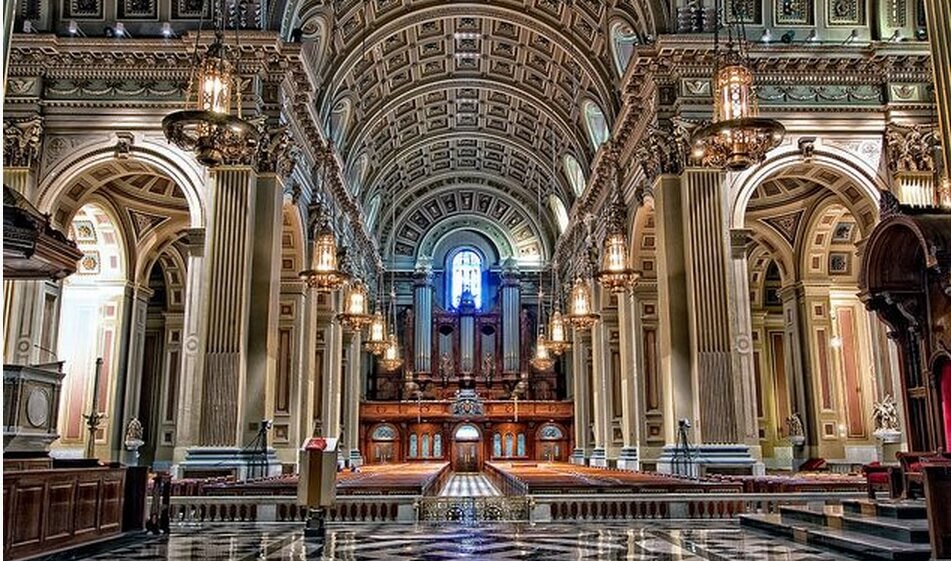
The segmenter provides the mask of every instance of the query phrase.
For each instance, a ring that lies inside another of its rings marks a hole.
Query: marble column
[[[585,331],[574,329],[572,335],[571,376],[573,387],[573,405],[574,413],[573,417],[574,439],[575,446],[571,456],[571,463],[582,465],[586,464],[590,443],[590,413],[589,379],[586,362],[587,345],[583,338]]]
[[[123,452],[121,437],[132,418],[139,418],[140,414],[139,408],[142,389],[142,371],[144,356],[146,322],[149,300],[154,292],[146,286],[136,285],[131,287],[130,321],[125,323],[126,338],[128,342],[128,355],[125,368],[125,375],[121,383],[125,388],[124,395],[117,395],[117,405],[119,400],[123,400],[122,417],[117,420],[118,424],[119,440],[116,452],[121,459]]]
[[[810,457],[818,457],[818,449],[819,430],[812,414],[813,393],[811,381],[812,373],[807,346],[808,342],[802,335],[808,332],[807,317],[808,313],[804,286],[799,284],[784,287],[779,291],[783,307],[784,350],[786,356],[785,365],[790,388],[789,402],[790,406],[790,413],[797,413],[802,421],[806,439],[805,446],[793,448],[793,468]],[[785,424],[786,419],[777,419],[778,423]]]
[[[688,419],[692,424],[697,425],[697,413],[695,409],[694,386],[691,370],[691,352],[687,300],[687,290],[685,264],[685,243],[683,237],[683,206],[681,185],[678,177],[662,176],[655,183],[653,189],[655,204],[655,221],[657,232],[658,305],[659,375],[663,380],[665,418],[670,421],[664,423],[666,444],[673,445],[676,441],[677,420]]]
[[[520,298],[520,274],[514,263],[506,261],[501,274],[502,282],[501,290],[502,306],[502,332],[503,374],[518,374],[520,367],[520,313],[521,309]]]
[[[747,249],[751,241],[751,231],[743,229],[735,229],[730,232],[730,241],[729,302],[730,333],[734,382],[737,391],[734,397],[736,410],[743,412],[738,429],[739,442],[743,442],[754,449],[754,455],[760,456],[759,447],[758,415],[756,405],[756,376],[752,343],[752,328]]]
[[[177,463],[184,460],[188,448],[199,444],[199,427],[203,381],[204,355],[208,301],[205,297],[207,291],[203,282],[205,257],[205,229],[197,228],[188,230],[182,240],[186,250],[185,304],[183,334],[183,349],[181,361],[181,379],[179,394],[177,399],[178,407],[174,437],[175,447],[173,454],[173,462]]]
[[[609,339],[607,335],[607,325],[600,304],[602,300],[602,289],[598,283],[592,280],[592,301],[602,317],[591,329],[592,379],[594,385],[591,389],[594,406],[592,413],[594,429],[594,447],[589,461],[592,466],[604,467],[607,465],[608,453],[612,439],[613,402],[609,363],[610,357]]]
[[[321,431],[323,436],[330,437],[340,437],[341,427],[342,362],[343,350],[343,331],[337,321],[333,321],[324,327],[325,351],[323,355],[324,362],[323,366],[324,378],[321,390]],[[330,298],[332,298],[334,314],[339,307],[340,295],[335,293]]]
[[[634,312],[634,301],[632,293],[624,292],[617,296],[620,346],[621,406],[621,429],[623,445],[618,458],[617,466],[621,469],[639,470],[638,452],[640,441],[641,392],[636,334],[639,330],[637,316]]]
[[[362,465],[363,461],[359,445],[360,441],[359,436],[360,427],[359,414],[362,395],[362,378],[363,362],[362,337],[360,332],[356,332],[351,335],[347,350],[348,358],[346,372],[344,403],[345,418],[344,425],[345,446],[348,452],[348,466],[353,467]]]
[[[278,175],[273,173],[260,173],[257,178],[255,190],[250,291],[248,337],[248,365],[245,382],[246,389],[243,406],[244,413],[240,424],[243,431],[242,442],[247,443],[254,439],[263,419],[273,420],[279,346],[279,318],[281,275],[283,191],[284,183]]]
[[[208,330],[204,358],[204,375],[200,408],[199,444],[210,447],[242,447],[244,405],[248,365],[248,331],[250,304],[256,176],[251,167],[218,167],[211,172],[209,227],[206,240],[207,326]]]
[[[939,204],[947,208],[951,206],[951,147],[951,49],[951,4],[946,0],[923,0],[926,14],[928,36],[931,50],[935,87],[935,100],[942,141],[940,144],[944,159],[946,184],[938,187]]]
[[[432,374],[432,343],[433,286],[432,282],[433,278],[431,267],[427,265],[418,266],[414,274],[414,354],[415,370],[417,374]]]

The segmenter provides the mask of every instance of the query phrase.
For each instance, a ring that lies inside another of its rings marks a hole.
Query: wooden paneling
[[[124,500],[125,469],[101,468],[83,469],[57,469],[11,472],[4,474],[4,516],[5,522],[3,559],[19,559],[73,546],[119,533],[121,529]]]

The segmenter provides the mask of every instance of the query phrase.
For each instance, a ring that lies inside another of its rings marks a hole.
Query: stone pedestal
[[[623,447],[620,451],[617,462],[618,469],[634,471],[640,471],[640,462],[638,454],[638,449],[635,447]]]

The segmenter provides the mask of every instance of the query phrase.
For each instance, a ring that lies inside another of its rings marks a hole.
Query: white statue
[[[896,442],[900,435],[897,410],[897,405],[893,397],[888,393],[881,402],[877,402],[873,404],[873,420],[875,425],[875,429],[873,435],[886,442]]]

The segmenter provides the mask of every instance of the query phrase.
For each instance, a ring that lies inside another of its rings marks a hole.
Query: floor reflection
[[[811,547],[759,534],[729,522],[655,522],[633,521],[629,524],[545,524],[522,526],[501,524],[480,526],[346,525],[330,526],[323,547],[303,539],[301,526],[289,524],[212,524],[195,527],[176,527],[170,536],[136,539],[85,552],[83,556],[61,556],[50,558],[59,561],[68,559],[204,561],[271,560],[435,560],[466,559],[491,561],[520,560],[556,561],[560,560],[715,561],[777,560],[786,561],[827,561],[853,558],[823,552]]]

